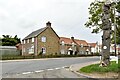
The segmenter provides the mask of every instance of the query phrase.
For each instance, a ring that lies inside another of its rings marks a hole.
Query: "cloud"
[[[87,29],[84,27],[84,23],[86,22],[89,15],[88,10],[89,5],[93,0],[0,0],[0,27],[2,27],[2,31],[0,31],[0,34],[9,34],[14,36],[16,34],[23,39],[26,36],[33,31],[43,27],[45,27],[45,25],[47,21],[51,21],[52,22],[52,26],[59,36],[64,36],[68,37],[75,36],[76,38],[88,40],[89,41],[95,41],[95,38],[94,40],[90,37],[94,36],[94,35],[91,34],[89,29]],[[95,37],[97,41],[99,37],[100,36],[95,36]]]

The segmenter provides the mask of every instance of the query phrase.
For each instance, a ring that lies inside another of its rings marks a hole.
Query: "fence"
[[[20,55],[20,51],[15,48],[17,47],[13,46],[0,46],[0,55],[3,56],[7,56]]]

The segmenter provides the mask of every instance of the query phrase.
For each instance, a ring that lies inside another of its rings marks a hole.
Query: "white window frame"
[[[23,52],[25,52],[25,48],[23,48]]]
[[[65,52],[62,48],[61,50],[61,54],[65,54]]]
[[[29,54],[33,54],[34,52],[34,46],[33,43],[29,49]]]
[[[66,43],[63,41],[61,41],[62,45],[64,45]]]
[[[44,36],[41,37],[41,42],[46,42],[46,37]]]
[[[83,44],[81,44],[82,49],[83,48]]]
[[[29,43],[29,39],[28,38],[27,43]]]
[[[34,42],[34,38],[32,38],[32,42]]]
[[[25,45],[25,40],[23,42]]]

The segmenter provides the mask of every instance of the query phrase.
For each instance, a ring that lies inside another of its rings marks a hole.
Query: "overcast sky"
[[[18,37],[22,39],[32,32],[36,30],[46,26],[46,22],[50,21],[52,24],[52,26],[53,28],[60,37],[68,37],[70,38],[72,36],[78,39],[85,40],[88,42],[92,42],[101,41],[101,34],[92,34],[90,29],[89,28],[85,28],[84,24],[88,19],[89,14],[88,12],[88,8],[91,2],[95,0],[0,0],[0,36],[4,34],[4,35],[8,35],[6,34],[13,36],[18,35]]]

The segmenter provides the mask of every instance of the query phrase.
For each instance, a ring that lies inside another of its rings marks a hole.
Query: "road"
[[[64,77],[69,78],[71,78],[73,75],[76,79],[77,78],[80,76],[75,76],[75,74],[69,71],[69,68],[68,68],[70,65],[90,62],[99,61],[99,57],[75,57],[73,58],[60,58],[44,59],[32,60],[28,60],[14,61],[2,62],[2,77],[6,78],[9,77],[13,77],[11,78],[17,77],[19,78],[24,77],[22,78],[29,77],[35,78],[37,77],[41,78],[45,77],[48,78],[46,77],[50,78],[48,77],[53,78],[66,78]]]

